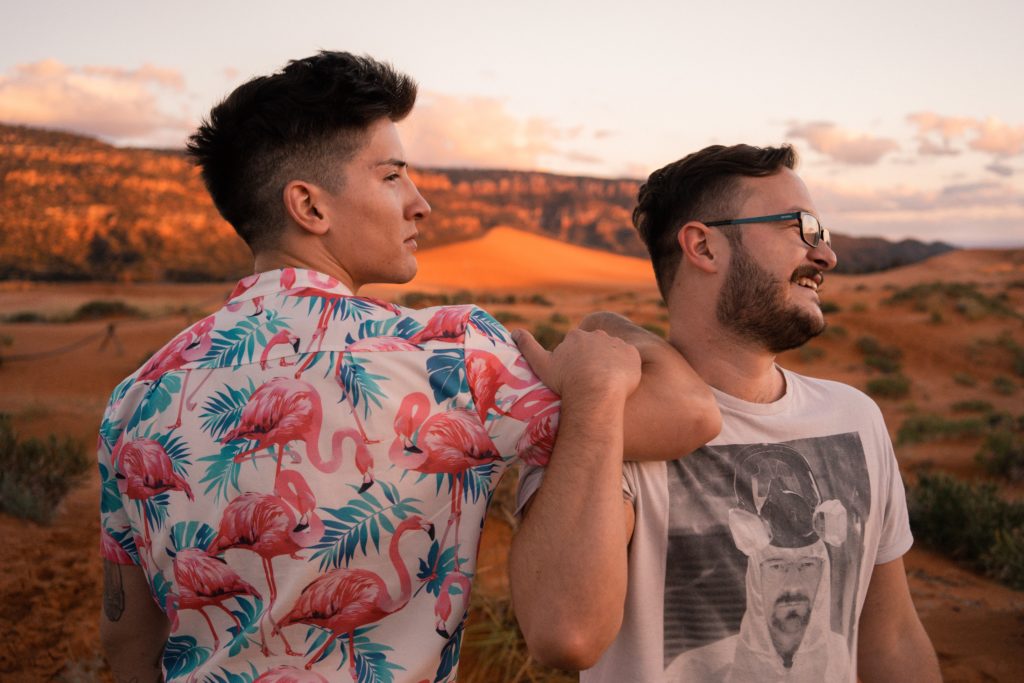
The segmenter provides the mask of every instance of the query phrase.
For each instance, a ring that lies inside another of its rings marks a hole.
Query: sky
[[[732,2],[571,0],[331,2],[307,0],[292,8],[263,0],[61,2],[0,0],[0,121],[88,133],[116,145],[178,147],[213,105],[239,84],[322,49],[346,50],[388,61],[420,82],[418,107],[400,127],[409,161],[415,166],[523,169],[601,177],[643,179],[656,168],[710,144],[794,144],[801,156],[800,168],[825,225],[844,234],[947,241],[960,246],[1024,246],[1024,38],[1024,4],[1018,0],[807,2],[789,0]]]

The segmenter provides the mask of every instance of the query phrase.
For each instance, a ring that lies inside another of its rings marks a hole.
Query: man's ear
[[[703,223],[698,221],[690,221],[683,225],[677,233],[677,238],[684,259],[700,270],[710,273],[717,272],[722,265],[721,252],[717,239],[718,233],[715,233]]]
[[[328,231],[329,223],[325,215],[323,208],[325,193],[323,189],[309,182],[300,180],[292,180],[285,186],[282,197],[288,217],[303,230],[315,235],[323,235]]]

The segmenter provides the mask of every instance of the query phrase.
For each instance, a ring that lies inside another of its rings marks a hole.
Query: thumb
[[[544,379],[550,364],[551,353],[538,343],[529,331],[522,329],[517,329],[512,331],[512,338],[516,343],[521,353],[532,369],[535,374]]]

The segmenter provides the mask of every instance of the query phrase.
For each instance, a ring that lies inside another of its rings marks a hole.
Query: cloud
[[[996,162],[993,163],[985,167],[985,170],[1004,177],[1009,177],[1014,175],[1015,169],[1007,165]]]
[[[917,128],[920,153],[925,155],[942,154],[957,154],[961,152],[953,145],[965,140],[967,147],[975,151],[992,154],[1001,157],[1015,156],[1024,152],[1024,126],[1013,126],[993,117],[983,120],[966,117],[954,117],[944,116],[931,112],[919,112],[908,115],[907,120]]]
[[[867,165],[876,164],[886,153],[899,149],[899,145],[894,140],[856,133],[842,129],[830,122],[811,122],[803,124],[793,124],[785,136],[791,138],[801,138],[806,140],[813,149],[828,156],[837,161],[848,164]]]
[[[581,136],[582,127],[560,128],[546,119],[537,117],[519,118],[508,112],[503,101],[494,97],[472,96],[463,97],[437,93],[424,93],[410,116],[402,125],[402,134],[408,156],[417,164],[431,166],[534,169],[544,167],[549,160],[564,160],[577,163],[595,164],[602,162],[597,157],[563,149],[559,144]]]
[[[190,127],[190,122],[180,116],[167,114],[160,96],[185,93],[184,77],[177,71],[147,64],[132,70],[109,66],[70,67],[53,58],[39,62],[17,65],[0,77],[0,121],[69,130],[97,136],[116,142],[133,142],[145,144],[180,144]]]

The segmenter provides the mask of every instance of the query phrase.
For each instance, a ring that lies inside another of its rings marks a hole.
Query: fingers
[[[535,374],[550,387],[554,388],[550,381],[550,371],[551,353],[538,343],[530,332],[524,329],[516,329],[511,331],[512,338]]]

